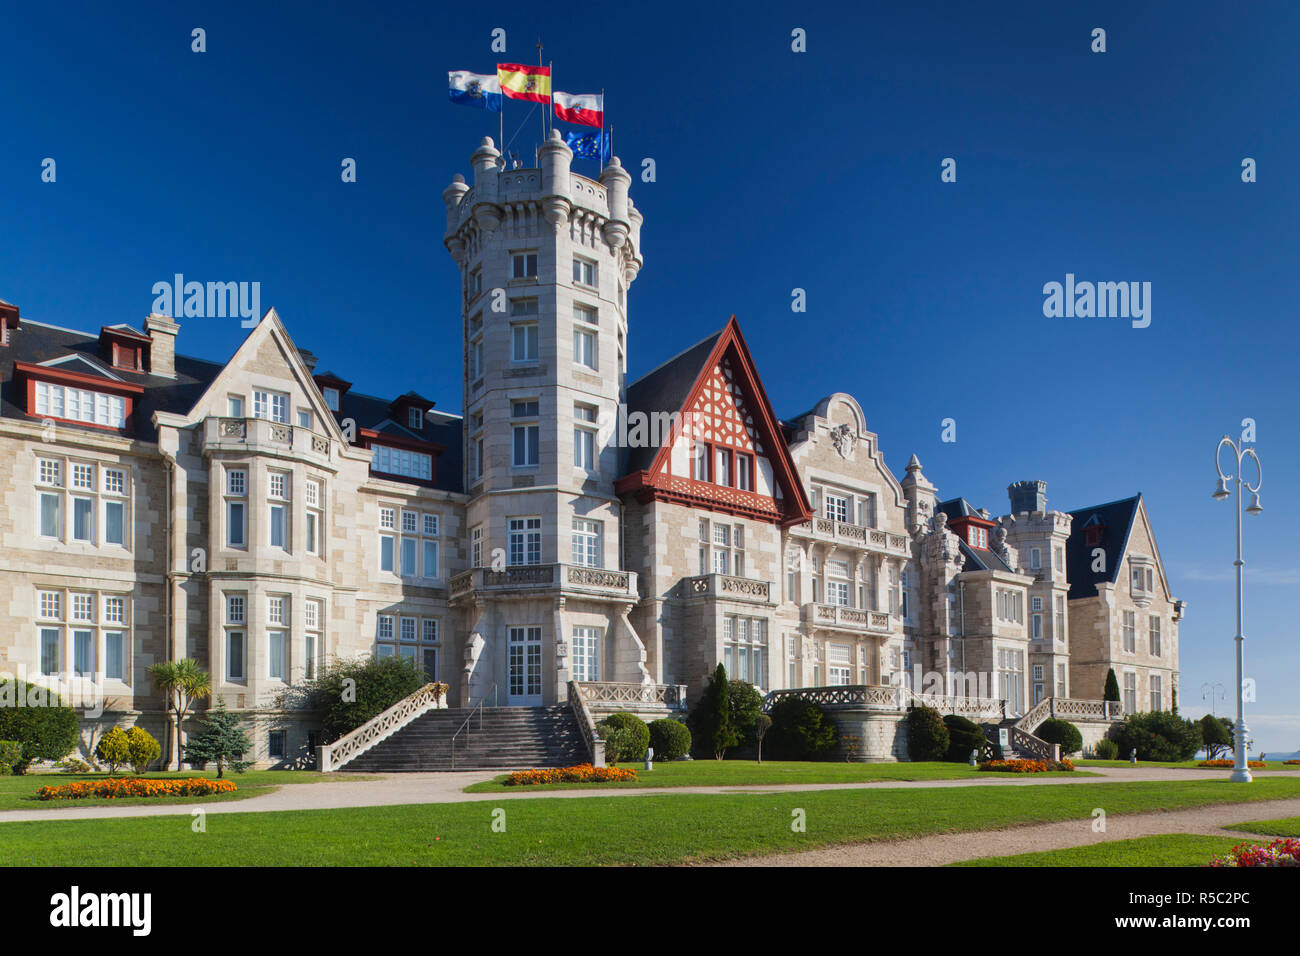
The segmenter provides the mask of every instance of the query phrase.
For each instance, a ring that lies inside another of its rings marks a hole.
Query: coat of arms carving
[[[848,423],[835,426],[830,431],[831,440],[836,450],[842,458],[849,460],[853,459],[857,439],[852,427]]]

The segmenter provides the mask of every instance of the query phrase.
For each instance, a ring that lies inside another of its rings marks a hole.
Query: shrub
[[[1098,759],[1107,760],[1113,760],[1118,759],[1119,752],[1119,748],[1115,741],[1103,737],[1096,745],[1094,749],[1095,754]]]
[[[1034,734],[1049,744],[1054,743],[1059,745],[1061,755],[1066,756],[1080,752],[1083,746],[1082,734],[1076,726],[1067,721],[1054,718],[1049,718],[1043,722]]]
[[[981,727],[969,719],[953,714],[943,716],[942,720],[949,734],[949,744],[945,758],[948,762],[963,763],[968,762],[972,751],[981,751],[986,741],[986,737]]]
[[[622,712],[611,715],[601,722],[605,727],[613,727],[623,731],[618,750],[618,760],[635,760],[643,758],[650,741],[650,730],[645,722],[633,714]],[[606,739],[606,759],[610,759],[610,743]]]
[[[161,747],[158,741],[142,727],[134,726],[126,732],[128,746],[128,759],[134,773],[138,775],[143,774],[150,763],[161,755]]]
[[[1202,744],[1200,727],[1198,723],[1181,718],[1169,712],[1156,711],[1144,713],[1128,715],[1123,723],[1116,726],[1112,731],[1112,736],[1124,758],[1135,748],[1140,759],[1150,761],[1184,761],[1192,759]]]
[[[694,745],[703,752],[721,761],[725,756],[726,750],[740,743],[740,736],[734,728],[728,681],[724,666],[720,663],[716,668],[690,718]]]
[[[92,772],[92,767],[84,761],[78,758],[70,757],[56,763],[56,767],[65,773],[74,774],[84,774]]]
[[[15,765],[20,761],[22,754],[22,745],[19,741],[0,740],[0,776],[11,774]]]
[[[14,774],[23,774],[32,762],[39,760],[58,761],[71,754],[76,747],[79,737],[79,723],[75,710],[64,705],[57,694],[37,685],[30,685],[16,678],[0,677],[0,740],[18,741],[22,748],[21,757],[10,766]]]
[[[773,749],[779,758],[791,760],[810,760],[822,758],[835,748],[837,741],[836,727],[827,719],[818,705],[801,697],[786,697],[777,702],[771,710],[772,726],[770,733]]]
[[[102,736],[95,752],[96,759],[108,766],[109,775],[115,774],[118,768],[129,762],[130,758],[130,742],[126,732],[120,727],[115,726]]]
[[[649,723],[650,745],[654,749],[656,759],[672,760],[686,755],[690,752],[692,740],[690,731],[682,722],[669,718],[661,718]]]
[[[915,706],[909,708],[907,715],[907,736],[910,761],[936,761],[944,759],[950,744],[949,732],[937,710],[926,706]]]
[[[335,661],[325,667],[318,679],[312,682],[308,691],[307,707],[322,712],[322,730],[325,743],[335,741],[364,724],[417,690],[426,683],[423,672],[414,660],[397,655],[383,658],[373,657]]]

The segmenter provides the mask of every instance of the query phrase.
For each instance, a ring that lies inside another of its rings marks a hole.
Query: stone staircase
[[[399,772],[494,769],[514,769],[569,766],[590,762],[582,733],[568,704],[548,707],[489,707],[479,710],[461,709],[435,709],[426,712],[343,765],[341,772]],[[454,769],[452,762],[452,737],[472,713],[468,726],[456,737]]]
[[[1008,730],[1011,744],[1002,750],[1002,758],[1007,760],[1016,759],[1032,760],[1037,758],[1033,754],[1017,749],[1015,745],[1015,735],[1011,733],[1011,728],[1015,726],[1021,718],[1007,718],[998,723],[984,723],[980,725],[988,742],[996,748],[1000,738],[999,731],[1004,728]]]

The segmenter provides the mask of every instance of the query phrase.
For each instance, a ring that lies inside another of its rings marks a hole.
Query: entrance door
[[[508,633],[508,703],[512,706],[539,706],[542,702],[542,680],[541,627],[511,627]]]

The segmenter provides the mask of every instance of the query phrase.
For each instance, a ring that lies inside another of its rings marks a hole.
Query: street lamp
[[[1236,570],[1236,692],[1237,716],[1234,737],[1235,762],[1230,779],[1234,782],[1248,782],[1252,780],[1247,761],[1247,740],[1249,732],[1244,717],[1243,684],[1244,673],[1243,590],[1243,574],[1244,562],[1242,558],[1241,498],[1243,485],[1251,494],[1249,506],[1245,509],[1247,514],[1256,515],[1262,512],[1259,497],[1259,489],[1262,484],[1262,468],[1254,449],[1241,447],[1225,434],[1216,448],[1215,464],[1219,479],[1212,497],[1216,500],[1226,500],[1232,493],[1227,482],[1236,481],[1235,529],[1236,533],[1236,559],[1234,563]],[[1221,451],[1225,445],[1233,451],[1236,467],[1233,474],[1226,476],[1220,465]],[[1257,479],[1254,485],[1243,481],[1242,475],[1244,460],[1248,457],[1253,460],[1257,471]]]
[[[1213,692],[1217,689],[1217,698],[1222,700],[1225,696],[1222,682],[1218,681],[1204,683],[1202,687],[1202,700],[1204,701],[1207,697],[1207,692],[1211,703],[1212,711],[1212,716],[1217,717],[1215,702],[1216,694]]]

